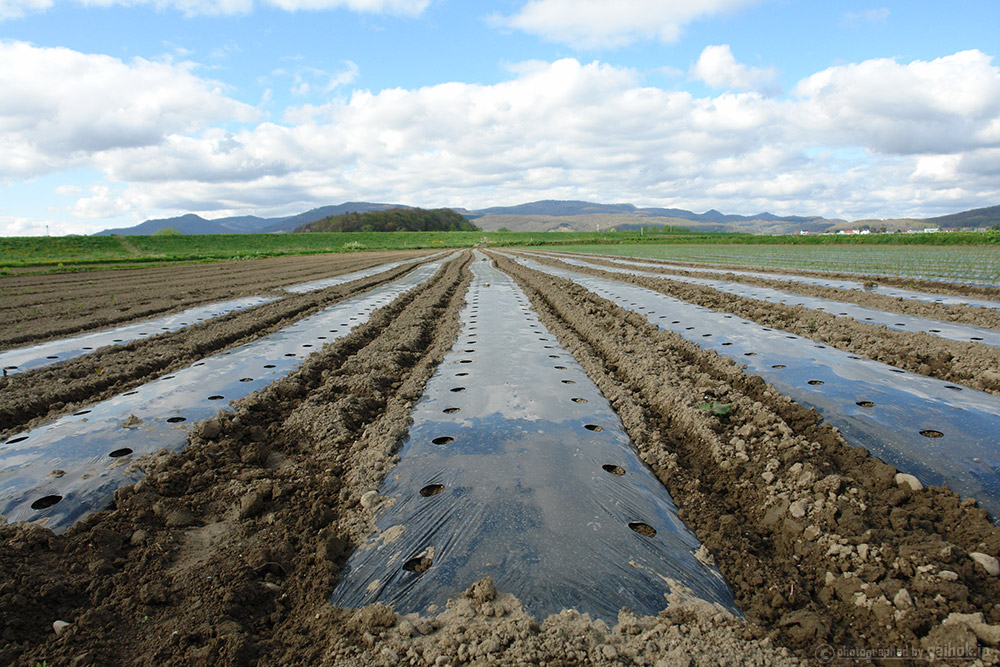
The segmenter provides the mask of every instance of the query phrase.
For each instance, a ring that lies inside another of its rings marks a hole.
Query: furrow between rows
[[[915,489],[896,482],[896,469],[847,444],[837,430],[730,361],[649,323],[643,315],[627,311],[570,281],[523,267],[501,256],[497,264],[517,279],[545,324],[574,355],[612,403],[641,455],[671,492],[682,516],[709,550],[734,591],[739,608],[775,638],[809,657],[818,643],[839,646],[911,646],[928,648],[970,639],[980,652],[990,645],[965,626],[943,622],[954,614],[982,614],[987,623],[1000,623],[1000,611],[994,605],[1000,586],[969,554],[1000,549],[1000,530],[991,524],[985,512],[944,488]],[[725,413],[702,408],[705,402],[729,406]]]

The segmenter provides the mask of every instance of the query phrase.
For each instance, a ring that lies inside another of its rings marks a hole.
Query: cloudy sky
[[[929,216],[1000,203],[1000,2],[985,0],[869,2],[863,0],[367,0],[0,0],[0,235],[85,233],[193,211],[209,218],[238,214],[277,216],[350,200],[475,208],[545,199],[578,199],[742,213],[815,214],[842,218]]]

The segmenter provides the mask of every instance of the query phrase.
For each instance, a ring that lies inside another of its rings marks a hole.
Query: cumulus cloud
[[[493,17],[497,23],[540,36],[545,39],[582,47],[618,47],[640,40],[657,39],[664,42],[676,42],[686,24],[719,13],[735,11],[756,3],[761,0],[703,0],[699,2],[688,2],[677,0],[619,0],[613,3],[602,0],[529,0],[516,14],[506,17]]]
[[[53,5],[52,0],[0,0],[0,20],[19,18],[29,14],[46,10]]]
[[[311,10],[315,11],[341,9],[365,13],[378,13],[402,16],[416,16],[422,13],[430,3],[430,0],[256,0],[214,0],[75,0],[80,5],[101,7],[122,6],[153,6],[159,10],[170,8],[187,16],[206,15],[210,16],[244,14],[251,12],[259,4],[278,8],[288,11]],[[49,9],[53,5],[53,0],[0,0],[0,20],[15,18]]]
[[[275,6],[289,11],[304,10],[322,10],[343,8],[358,12],[382,13],[407,16],[416,16],[422,13],[430,3],[430,0],[266,0],[267,4]]]
[[[108,56],[84,54],[64,48],[40,48],[21,42],[0,42],[0,62],[17,63],[15,67],[0,68],[0,90],[4,91],[5,104],[0,108],[0,176],[30,176],[74,166],[106,151],[130,147],[156,145],[170,133],[193,131],[219,121],[252,121],[259,115],[254,108],[227,97],[219,83],[196,77],[190,64],[167,64],[138,59],[128,63]]]
[[[0,117],[0,163],[9,175],[76,163],[102,173],[102,182],[80,194],[73,213],[88,220],[117,215],[148,217],[185,212],[280,214],[345,200],[395,201],[417,205],[475,207],[546,198],[578,198],[739,212],[814,213],[844,217],[916,214],[926,202],[947,198],[956,208],[981,206],[1000,197],[1000,73],[987,55],[972,50],[930,61],[875,60],[830,68],[802,80],[787,99],[736,88],[705,96],[645,85],[636,70],[569,58],[511,66],[509,79],[490,85],[454,82],[412,89],[357,90],[321,104],[300,104],[267,121],[246,121],[254,113],[184,67],[157,65],[165,89],[179,85],[186,95],[153,93],[147,106],[132,92],[152,89],[133,80],[155,64],[59,53],[56,66],[35,75],[63,93],[83,119],[78,123],[60,103],[21,84],[18,112]],[[122,135],[110,131],[90,136],[87,129],[117,116],[120,103],[131,109],[139,130],[126,123]],[[91,89],[72,80],[95,70],[121,77],[115,87]]]
[[[901,64],[891,59],[875,59],[856,64],[828,68],[799,82],[794,91],[801,101],[795,107],[796,122],[809,136],[823,136],[828,143],[862,146],[881,153],[903,155],[930,153],[946,154],[979,147],[1000,145],[1000,72],[992,63],[992,57],[977,50],[969,50],[933,60]]]
[[[697,62],[691,67],[690,76],[694,79],[700,80],[714,88],[745,90],[763,90],[772,87],[778,71],[773,68],[758,68],[745,65],[737,62],[729,45],[714,45],[705,47]]]

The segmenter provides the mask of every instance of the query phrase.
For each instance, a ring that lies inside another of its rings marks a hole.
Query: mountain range
[[[544,200],[519,205],[472,210],[453,208],[486,232],[504,229],[515,231],[588,231],[616,229],[620,230],[651,226],[681,226],[699,232],[738,232],[764,234],[786,234],[807,231],[813,233],[865,224],[872,227],[887,226],[891,229],[920,229],[930,226],[945,228],[968,228],[987,227],[1000,222],[1000,205],[927,219],[868,220],[851,222],[814,216],[779,216],[766,212],[748,216],[722,213],[714,209],[701,213],[675,208],[638,207],[626,203],[604,204],[581,201]],[[96,235],[149,235],[167,227],[184,234],[271,233],[289,232],[301,226],[343,213],[387,210],[394,208],[413,208],[407,205],[364,202],[346,202],[341,204],[317,208],[292,216],[269,218],[246,216],[206,219],[194,214],[146,221],[133,227],[103,230]]]

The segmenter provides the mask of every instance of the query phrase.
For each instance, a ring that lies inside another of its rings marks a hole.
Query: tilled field
[[[541,261],[554,266],[561,266],[592,275],[630,282],[714,310],[732,313],[766,326],[783,330],[871,359],[913,372],[1000,395],[1000,348],[969,342],[953,341],[922,332],[904,332],[799,306],[762,301],[720,292],[711,288],[671,280],[668,273],[662,279],[603,271],[598,261],[592,268],[569,266],[553,256]],[[960,306],[945,307],[936,303],[945,321],[961,321],[1000,329],[1000,312]],[[901,311],[913,303],[881,298],[875,301],[882,307]],[[851,294],[842,290],[834,290],[845,295]],[[839,294],[828,298],[844,298]],[[783,289],[795,284],[785,283]],[[863,297],[853,296],[860,301]]]
[[[428,254],[424,251],[394,251],[379,253],[361,253],[284,257],[193,265],[67,273],[5,276],[0,281],[0,349],[10,348],[180,310],[195,305],[237,297],[267,294],[278,288],[336,274],[345,273],[392,261],[411,259]]]
[[[457,336],[474,256],[467,252],[420,285],[310,356],[296,371],[192,429],[188,449],[137,461],[148,477],[134,486],[119,489],[112,507],[59,534],[35,525],[0,525],[0,662],[7,664],[385,664],[777,664],[875,655],[976,657],[995,664],[1000,635],[1000,581],[988,557],[1000,554],[1000,531],[975,504],[939,487],[915,489],[895,469],[847,445],[835,429],[734,364],[568,281],[526,268],[495,254],[497,266],[516,280],[544,325],[577,360],[615,408],[641,457],[669,491],[680,513],[729,583],[745,620],[675,592],[658,618],[622,612],[614,629],[571,610],[540,620],[526,615],[514,598],[487,579],[456,595],[446,608],[403,617],[378,604],[358,610],[333,608],[327,601],[351,552],[374,531],[379,502],[371,495],[396,462],[412,408]],[[14,378],[2,389],[5,433],[50,419],[66,406],[47,410],[31,397],[63,383],[76,389],[61,400],[81,407],[243,339],[294,320],[367,285],[354,284],[280,301],[152,340],[93,355]],[[111,385],[73,384],[96,373],[82,366],[106,354],[120,355],[95,367],[123,367]],[[200,348],[199,327],[227,327],[233,319],[236,334],[205,333],[211,342]],[[153,370],[127,371],[130,355],[155,360]],[[724,415],[701,409],[707,399],[732,406]],[[278,308],[257,330],[249,313]],[[708,298],[670,283],[678,298]],[[714,307],[732,311],[737,301],[727,296]]]

